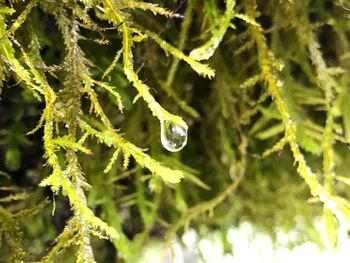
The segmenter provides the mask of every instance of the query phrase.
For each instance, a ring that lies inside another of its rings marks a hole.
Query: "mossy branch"
[[[150,170],[154,174],[160,176],[165,182],[170,183],[178,183],[185,175],[179,170],[174,170],[161,164],[153,159],[139,148],[127,141],[112,129],[105,129],[100,131],[94,128],[82,119],[79,127],[88,134],[92,136],[97,138],[101,142],[102,142],[108,146],[112,146],[117,149],[121,149],[123,152],[128,153],[135,158],[138,163],[143,166]]]
[[[333,182],[334,180],[334,157],[333,146],[334,140],[333,129],[334,125],[333,106],[333,102],[336,84],[330,72],[332,71],[327,66],[323,58],[318,42],[311,26],[307,20],[305,15],[301,15],[301,10],[299,10],[295,4],[288,4],[286,7],[287,13],[291,18],[291,23],[295,29],[301,43],[307,46],[310,56],[310,58],[316,70],[317,83],[324,92],[325,96],[326,116],[327,114],[323,136],[323,162],[324,186],[329,194],[333,194],[334,188]],[[325,217],[330,246],[334,247],[336,243],[336,228],[333,217],[330,209],[325,206]],[[339,218],[342,222],[344,220]]]
[[[231,20],[235,17],[235,13],[233,9],[235,5],[235,0],[226,0],[226,9],[224,15],[219,15],[216,19],[217,24],[215,29],[213,30],[213,34],[211,38],[204,44],[200,47],[192,50],[189,56],[192,59],[200,61],[203,60],[207,60],[212,57],[215,51],[219,45],[222,41],[225,34],[229,27],[233,27]]]
[[[324,204],[338,219],[343,220],[344,216],[348,217],[350,210],[343,204],[337,201],[318,181],[315,174],[311,171],[310,167],[306,164],[305,158],[301,152],[296,139],[296,125],[291,115],[283,98],[280,90],[283,86],[282,81],[278,79],[271,64],[271,57],[272,55],[267,46],[266,41],[262,33],[262,29],[258,26],[250,25],[250,30],[252,38],[255,40],[257,48],[260,68],[263,79],[265,84],[276,104],[285,126],[285,135],[288,141],[290,147],[293,154],[294,160],[297,165],[297,170],[299,174],[305,181],[309,187],[312,195],[318,197]],[[246,0],[245,3],[245,7],[249,16],[253,18],[257,16],[257,12],[252,7],[257,5],[254,1]]]
[[[345,163],[348,157],[345,147],[350,137],[348,93],[349,50],[347,12],[343,5],[333,4],[331,12],[323,6],[327,1],[299,1],[260,3],[254,0],[228,0],[221,4],[214,0],[203,1],[187,0],[184,15],[171,10],[181,10],[182,4],[124,0],[10,1],[0,0],[0,88],[11,87],[4,95],[11,107],[0,118],[0,144],[5,153],[5,161],[28,162],[27,145],[20,134],[33,118],[40,119],[29,135],[43,129],[32,137],[34,141],[41,136],[47,168],[43,169],[31,159],[23,178],[28,178],[28,186],[42,174],[49,175],[39,184],[50,189],[54,195],[62,194],[69,203],[72,215],[65,223],[63,231],[55,238],[56,224],[47,227],[52,242],[41,262],[55,261],[61,250],[73,247],[76,262],[95,262],[91,239],[91,235],[112,241],[119,257],[128,262],[135,262],[152,230],[164,226],[169,242],[181,228],[195,221],[211,223],[211,229],[243,218],[273,233],[282,226],[294,227],[294,217],[301,215],[311,226],[320,206],[308,206],[304,199],[310,194],[322,202],[330,246],[336,244],[336,233],[350,226],[350,203],[346,198],[349,181]],[[38,211],[49,214],[44,208],[47,200],[32,206],[32,193],[21,187],[6,184],[17,177],[10,174],[0,178],[6,185],[1,186],[0,233],[5,241],[5,255],[0,258],[14,262],[29,261],[40,255],[32,255],[32,247],[25,253],[23,235],[33,236],[40,227],[22,221]],[[187,138],[187,125],[182,118],[169,112],[166,95],[194,119],[189,121],[193,136],[185,152],[165,156],[159,142],[166,148],[166,138],[178,125]],[[171,55],[168,68],[161,69],[155,58],[163,53]],[[312,24],[309,17],[315,10],[332,30],[330,34],[322,23]],[[295,170],[284,163],[294,159],[296,171],[305,182],[305,186],[292,176]],[[320,32],[326,35],[335,34],[340,38],[328,45],[329,40],[317,39]],[[329,61],[326,53],[322,54],[323,46],[337,54]],[[219,205],[229,201],[232,208],[222,214]],[[34,198],[46,196],[48,191],[40,188]],[[190,74],[196,74],[211,79],[192,83],[197,77]],[[57,199],[58,208],[51,211],[59,218],[61,201]],[[141,59],[145,81],[137,71]],[[160,127],[151,114],[161,122],[161,141],[157,135]],[[272,24],[266,31],[261,25],[266,21]],[[265,143],[272,146],[259,155]],[[17,92],[16,86],[24,86],[25,92]],[[116,50],[115,58],[110,58],[110,49]],[[144,105],[135,104],[138,98],[143,98]],[[281,153],[286,144],[292,151]],[[153,94],[154,87],[166,91]],[[22,231],[21,225],[28,227],[29,233]],[[237,198],[230,198],[239,187]],[[209,189],[213,198],[206,200]],[[148,150],[133,145],[134,141]],[[334,61],[342,67],[330,66]],[[210,66],[201,62],[210,59]],[[32,94],[41,103],[33,102]],[[126,225],[133,228],[129,234]],[[192,46],[203,41],[196,49]],[[32,146],[33,152],[41,147]],[[145,115],[144,108],[152,113]],[[264,15],[260,21],[260,9]],[[177,34],[181,21],[181,33]]]

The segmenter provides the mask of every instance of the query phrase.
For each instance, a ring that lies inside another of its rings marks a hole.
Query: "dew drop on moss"
[[[161,142],[164,148],[168,150],[168,151],[175,152],[180,150],[186,145],[187,141],[187,127],[185,127],[174,122],[169,120],[166,120],[161,122]]]

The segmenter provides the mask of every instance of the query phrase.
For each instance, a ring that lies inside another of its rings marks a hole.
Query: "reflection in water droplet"
[[[161,122],[161,142],[164,148],[168,150],[168,151],[175,152],[180,150],[186,145],[187,141],[187,127],[184,127],[178,124],[168,120]]]

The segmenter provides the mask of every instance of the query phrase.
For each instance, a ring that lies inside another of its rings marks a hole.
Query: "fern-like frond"
[[[245,89],[247,89],[256,85],[261,79],[261,75],[259,74],[256,75],[251,77],[246,80],[241,84],[240,83],[240,88]]]
[[[81,198],[81,193],[77,192],[77,190],[71,182],[67,177],[63,171],[57,171],[46,178],[40,183],[40,186],[50,186],[53,192],[57,193],[61,189],[63,194],[68,197],[72,208],[79,217],[84,218],[85,222],[83,227],[87,227],[87,232],[89,228],[97,230],[104,234],[111,239],[118,238],[118,234],[115,229],[111,228],[104,222],[93,214],[91,210],[87,208]]]
[[[0,35],[0,42],[5,39],[9,37],[14,34],[17,29],[24,23],[27,17],[33,8],[37,5],[39,0],[31,0],[28,4],[24,10],[16,19],[12,24],[11,26],[5,33],[1,34]],[[7,14],[8,13],[13,13],[14,10],[8,9],[6,10],[5,8]]]
[[[318,181],[315,174],[311,170],[309,166],[308,166],[296,140],[296,125],[292,117],[282,96],[281,90],[282,86],[282,82],[278,80],[278,79],[274,72],[274,65],[271,65],[270,60],[272,55],[268,48],[260,27],[256,26],[251,26],[250,29],[251,34],[256,43],[259,57],[259,62],[263,78],[267,88],[274,99],[285,126],[285,134],[297,165],[297,171],[305,181],[309,187],[312,195],[317,197],[324,203],[325,207],[331,210],[333,214],[342,219],[344,214],[345,215],[349,214],[348,208],[337,201],[337,198],[333,197]],[[256,14],[256,11],[251,7],[256,5],[255,1],[247,0],[245,3],[245,7],[249,16],[253,18]]]
[[[110,74],[112,70],[113,70],[120,59],[122,54],[123,49],[120,49],[116,54],[116,55],[113,60],[112,62],[105,71],[102,76],[102,80],[103,79],[108,75]]]
[[[175,13],[164,8],[160,7],[156,4],[139,1],[132,0],[130,1],[126,1],[126,6],[129,8],[136,9],[134,8],[140,9],[146,11],[150,11],[155,15],[159,14],[164,16],[169,17],[184,18],[179,14]]]
[[[333,133],[334,119],[333,100],[334,102],[336,82],[331,73],[333,71],[328,68],[321,51],[320,46],[311,26],[302,10],[298,8],[296,4],[289,4],[286,8],[291,17],[291,24],[293,25],[302,44],[306,45],[310,56],[311,61],[315,68],[316,73],[317,83],[324,92],[325,96],[325,102],[326,118],[325,127],[323,135],[323,162],[324,186],[328,193],[333,194],[334,188],[333,182],[334,178],[334,155],[333,144],[335,139]],[[341,214],[331,213],[330,207],[325,207],[325,217],[330,246],[335,247],[335,219],[332,219],[333,216],[346,216]],[[350,222],[350,216],[346,220]],[[338,218],[338,220],[343,220],[343,218]]]
[[[147,103],[154,116],[156,116],[161,122],[168,120],[173,122],[183,127],[187,127],[187,124],[183,121],[181,117],[177,116],[171,114],[162,107],[154,98],[149,91],[149,87],[141,81],[136,73],[133,68],[133,56],[131,48],[132,45],[130,29],[125,25],[122,26],[123,32],[123,55],[124,71],[129,81],[131,81],[141,96]],[[172,49],[176,50],[175,48]],[[150,34],[153,35],[153,33]]]
[[[65,149],[71,149],[74,151],[80,151],[86,154],[92,154],[91,150],[76,142],[67,136],[63,136],[65,137],[54,138],[51,142],[55,145],[59,147],[61,147]]]
[[[182,172],[178,170],[174,170],[161,164],[153,159],[136,146],[127,141],[123,138],[117,133],[113,130],[107,130],[99,131],[95,129],[85,121],[81,120],[81,128],[87,133],[88,133],[107,145],[108,146],[114,146],[115,149],[119,148],[125,153],[129,153],[140,165],[145,167],[151,171],[154,174],[161,177],[165,182],[170,183],[177,183],[185,176]]]
[[[104,171],[105,174],[107,174],[112,168],[119,155],[120,151],[120,150],[118,147],[114,152],[109,162]]]
[[[213,56],[214,52],[222,41],[225,34],[229,27],[232,27],[231,21],[236,15],[233,9],[235,4],[235,0],[226,0],[226,7],[225,14],[216,18],[218,24],[217,29],[215,29],[213,34],[211,38],[204,44],[202,46],[191,51],[189,55],[190,58],[197,61],[206,60]]]
[[[162,39],[156,34],[150,31],[146,30],[145,34],[153,39],[165,52],[169,53],[175,57],[186,62],[187,63],[192,67],[192,69],[202,76],[207,77],[210,79],[214,77],[215,75],[215,71],[205,64],[203,64],[186,55],[182,52],[171,45]]]
[[[286,137],[285,136],[283,137],[269,149],[265,150],[263,154],[262,155],[263,158],[268,156],[275,152],[280,152],[288,142]]]
[[[6,203],[14,201],[23,200],[28,198],[29,196],[29,194],[27,193],[19,193],[15,194],[11,194],[5,197],[0,198],[0,203]]]
[[[114,90],[113,87],[112,87],[106,83],[99,81],[94,80],[93,82],[102,88],[106,90],[116,98],[118,105],[119,111],[122,112],[123,112],[123,108],[122,99],[119,93]]]

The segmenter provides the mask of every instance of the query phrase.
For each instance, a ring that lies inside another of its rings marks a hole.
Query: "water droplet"
[[[161,122],[161,142],[164,148],[168,150],[168,151],[175,152],[180,150],[186,145],[187,141],[187,125],[186,127],[169,120],[164,120],[166,121]]]

